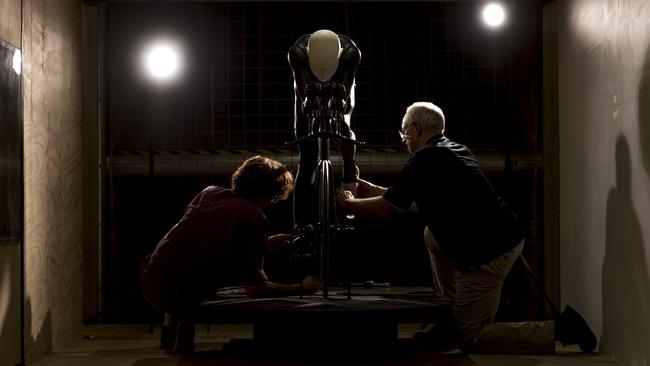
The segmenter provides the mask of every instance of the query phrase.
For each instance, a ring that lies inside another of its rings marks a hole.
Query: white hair
[[[443,133],[445,129],[445,118],[441,109],[432,103],[428,102],[415,102],[407,108],[401,125],[406,126],[416,121],[420,122],[423,129],[432,129],[439,133]]]

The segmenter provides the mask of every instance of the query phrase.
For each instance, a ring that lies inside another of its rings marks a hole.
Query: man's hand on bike
[[[337,204],[341,207],[346,208],[347,203],[355,199],[353,193],[347,190],[337,190],[336,196]]]
[[[305,294],[312,294],[317,293],[321,286],[321,282],[317,277],[313,276],[306,276],[302,281],[302,293]]]
[[[387,189],[387,188],[374,184],[368,181],[364,180],[358,177],[356,181],[357,183],[357,198],[367,198],[379,196],[383,195]]]

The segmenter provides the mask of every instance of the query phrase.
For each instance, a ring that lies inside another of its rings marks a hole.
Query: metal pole
[[[524,266],[530,274],[534,280],[539,289],[543,294],[545,299],[548,303],[556,316],[559,317],[560,313],[559,309],[555,305],[552,301],[550,297],[547,293],[544,286],[538,278],[533,270],[530,266],[527,261],[522,254],[519,256]]]

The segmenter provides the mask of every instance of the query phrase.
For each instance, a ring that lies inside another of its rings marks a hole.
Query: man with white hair
[[[411,155],[391,188],[381,187],[360,179],[357,198],[346,192],[340,192],[336,200],[346,209],[359,216],[387,218],[401,211],[417,211],[423,216],[425,224],[424,240],[430,255],[434,284],[438,288],[442,301],[450,305],[454,316],[442,320],[428,333],[421,333],[419,338],[436,342],[449,342],[451,333],[455,335],[453,340],[465,351],[477,353],[554,353],[556,340],[564,344],[578,344],[584,352],[592,352],[597,342],[595,336],[583,318],[568,305],[556,321],[505,323],[494,323],[500,300],[502,284],[524,247],[524,230],[517,216],[492,187],[481,170],[478,161],[467,147],[451,141],[444,136],[445,120],[442,110],[430,102],[417,102],[407,108],[399,132]]]
[[[361,54],[355,43],[348,37],[324,29],[300,37],[288,51],[288,60],[293,72],[295,101],[294,112],[294,127],[297,138],[305,137],[317,129],[309,117],[325,104],[331,114],[339,117],[333,128],[343,136],[354,139],[355,135],[350,128],[351,116],[354,106],[355,75],[360,63]],[[318,161],[318,142],[314,139],[299,143],[299,164],[295,182],[294,197],[294,225],[298,232],[310,224],[315,224],[318,218],[318,197],[313,193],[318,191],[314,182]],[[357,184],[358,170],[355,160],[355,144],[348,142],[340,142],[339,147],[343,162],[342,188],[354,192]],[[332,103],[325,100],[316,101],[320,97],[319,88],[333,88],[325,92],[333,94]]]

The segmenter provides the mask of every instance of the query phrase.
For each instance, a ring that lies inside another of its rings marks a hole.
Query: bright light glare
[[[500,4],[492,3],[486,6],[483,11],[483,19],[486,24],[490,27],[498,27],[502,25],[505,19],[505,10]]]
[[[19,75],[21,74],[21,59],[22,59],[20,50],[16,50],[13,56],[12,61],[14,71]]]
[[[157,80],[163,81],[171,79],[179,73],[180,65],[180,55],[178,49],[169,43],[163,42],[159,42],[150,46],[145,53],[145,58],[144,60],[146,69],[153,78]]]

